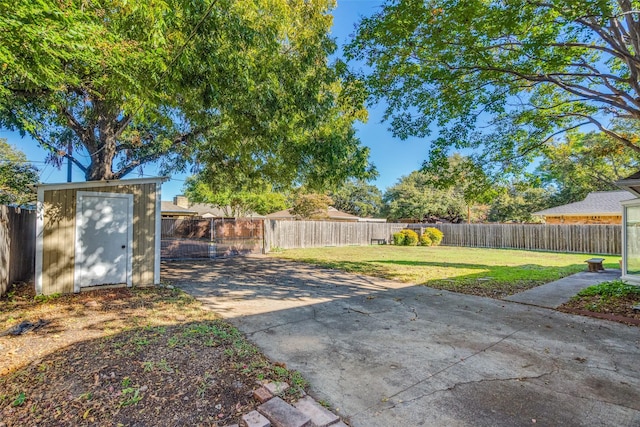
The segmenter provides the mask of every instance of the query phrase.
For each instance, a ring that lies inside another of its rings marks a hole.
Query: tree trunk
[[[87,170],[85,176],[87,181],[106,180],[110,180],[115,179],[115,175],[113,172],[113,163],[116,152],[116,139],[113,131],[109,125],[105,125],[100,130],[100,142],[97,149],[91,154],[91,165]]]

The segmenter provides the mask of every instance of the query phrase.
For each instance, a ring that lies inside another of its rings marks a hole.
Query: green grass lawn
[[[271,256],[310,263],[351,272],[414,283],[453,291],[501,298],[566,276],[586,269],[585,260],[594,255],[498,249],[447,247],[412,247],[375,245],[360,247],[332,247],[288,250],[270,254]],[[619,256],[605,255],[605,268],[619,268]]]

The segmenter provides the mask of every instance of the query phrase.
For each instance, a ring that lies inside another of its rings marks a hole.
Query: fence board
[[[4,294],[12,283],[32,280],[35,272],[35,243],[36,213],[33,211],[0,205],[0,295]]]

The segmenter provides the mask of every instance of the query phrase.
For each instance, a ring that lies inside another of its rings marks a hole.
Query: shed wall
[[[141,286],[154,285],[155,249],[155,229],[156,183],[95,187],[84,187],[80,189],[44,190],[42,281],[42,294],[65,293],[74,293],[75,238],[75,224],[77,191],[134,194],[133,221],[133,249],[132,282],[133,286]]]

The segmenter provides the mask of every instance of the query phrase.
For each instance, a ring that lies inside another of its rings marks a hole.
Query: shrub
[[[613,298],[620,298],[630,296],[638,296],[640,299],[640,287],[638,286],[632,285],[620,280],[613,280],[615,281],[604,282],[600,284],[588,287],[579,292],[576,296],[600,296],[602,299],[607,300]]]
[[[412,230],[404,229],[399,232],[393,234],[393,239],[394,245],[413,246],[417,246],[419,239],[418,234]]]
[[[444,236],[442,232],[438,229],[436,228],[430,227],[425,229],[423,236],[426,234],[431,241],[431,245],[434,246],[439,246],[442,241]]]
[[[406,229],[401,231],[401,233],[404,233],[405,237],[404,241],[404,245],[409,246],[417,246],[418,242],[419,242],[419,238],[418,234],[414,231],[409,229]]]
[[[430,246],[434,243],[433,242],[427,233],[423,233],[420,237],[420,245],[423,246]]]
[[[405,236],[404,235],[402,232],[398,232],[393,234],[393,244],[396,245],[403,245]]]

